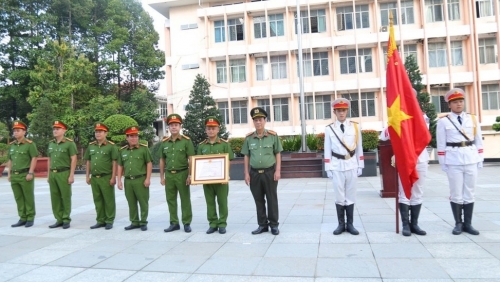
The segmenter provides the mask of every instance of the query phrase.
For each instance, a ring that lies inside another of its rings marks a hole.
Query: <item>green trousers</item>
[[[34,178],[30,181],[26,181],[27,173],[15,174],[11,173],[11,185],[16,203],[19,217],[21,221],[33,221],[36,213],[35,208],[34,185]]]
[[[137,226],[147,225],[148,221],[147,221],[149,206],[149,199],[150,195],[149,188],[144,186],[145,176],[135,179],[126,179],[124,184],[125,188],[125,195],[128,203],[129,209],[129,217],[132,225]],[[140,210],[140,217],[139,219],[138,207],[138,203]]]
[[[91,185],[93,197],[94,202],[96,211],[96,219],[97,223],[102,224],[106,223],[113,224],[116,215],[115,192],[114,187],[110,185],[111,175],[107,175],[99,178],[95,177],[91,177]]]
[[[217,227],[227,227],[228,208],[228,204],[227,200],[228,196],[228,184],[205,184],[203,186],[207,208],[207,218],[209,222],[209,226],[214,228]],[[218,205],[219,217],[217,214],[217,205]]]
[[[179,222],[178,214],[177,209],[177,194],[179,194],[181,203],[182,219],[182,223],[185,225],[191,223],[192,219],[192,210],[190,196],[190,187],[186,185],[186,181],[188,174],[188,170],[185,170],[178,173],[173,174],[169,172],[165,172],[165,180],[166,184],[165,189],[166,195],[166,199],[168,206],[170,217],[170,224],[178,224]]]
[[[71,221],[70,215],[71,211],[71,204],[72,188],[71,184],[68,184],[68,180],[70,172],[69,171],[57,172],[50,172],[49,179],[49,183],[51,199],[52,208],[53,214],[57,221],[57,223],[70,223]]]

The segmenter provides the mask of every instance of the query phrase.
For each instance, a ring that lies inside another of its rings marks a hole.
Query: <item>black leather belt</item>
[[[50,169],[50,171],[55,173],[62,172],[70,170],[70,168],[68,167],[64,168],[54,169]]]
[[[447,141],[446,146],[455,147],[463,147],[472,146],[474,144],[473,141],[461,141],[463,142],[449,143]]]
[[[100,174],[92,174],[92,177],[99,178],[110,175],[110,173],[104,173]]]
[[[133,180],[135,179],[139,179],[138,178],[146,176],[146,174],[142,174],[140,175],[126,176],[123,178]]]
[[[338,154],[332,151],[332,156],[338,158],[336,159],[346,160],[350,159],[353,155],[354,157],[355,151],[350,151],[348,155],[344,155]]]
[[[23,173],[29,172],[29,168],[24,168],[26,169],[15,170],[11,170],[11,173],[17,175]]]
[[[275,165],[272,166],[268,168],[253,168],[252,166],[251,171],[256,172],[260,174],[262,174],[266,172],[271,171],[275,169]]]
[[[183,168],[185,169],[173,170],[165,170],[168,172],[172,174],[175,174],[186,170],[189,168]]]

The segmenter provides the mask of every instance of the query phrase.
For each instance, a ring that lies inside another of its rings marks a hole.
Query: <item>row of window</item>
[[[344,50],[339,51],[340,74],[345,74],[364,73],[373,72],[372,52],[371,48],[358,49]],[[255,65],[256,81],[262,81],[272,79],[285,79],[288,77],[287,72],[287,55],[279,55],[277,56],[263,57],[259,57],[255,58]],[[217,83],[234,83],[247,81],[246,68],[247,59],[234,59],[229,61],[229,70],[225,61],[216,61],[216,71]],[[304,77],[319,76],[325,76],[330,74],[330,65],[328,52],[316,52],[303,54],[303,65]],[[480,64],[498,63],[498,50],[495,38],[484,38],[479,40],[479,58]],[[433,68],[438,67],[447,67],[448,61],[446,43],[440,42],[438,43],[428,43],[428,50],[429,67]],[[450,50],[452,66],[460,66],[464,65],[463,51],[462,41],[452,41]],[[404,45],[404,54],[403,59],[412,54],[417,60],[417,44]],[[387,54],[386,47],[384,47],[384,60],[387,60]]]
[[[370,24],[369,5],[360,5],[340,7],[336,7],[336,16],[337,30],[346,30],[370,28]],[[257,16],[253,17],[253,32],[256,39],[271,37],[284,36],[285,32],[285,24],[284,13],[272,14],[266,16]],[[394,24],[397,25],[400,21],[403,25],[415,23],[414,12],[414,2],[411,0],[401,1],[401,9],[399,12],[397,2],[383,3],[380,4],[380,10],[381,26],[389,26],[389,16],[391,12],[394,16]],[[244,19],[241,17],[228,19],[226,23],[224,20],[214,21],[214,34],[215,42],[238,41],[244,40]],[[321,33],[327,31],[326,9],[318,9],[316,10],[306,10],[300,11],[300,16],[302,29],[302,33]],[[444,4],[443,0],[425,0],[425,18],[428,23],[444,21]],[[494,0],[476,0],[476,5],[477,17],[483,17],[494,16]],[[448,20],[453,21],[461,20],[460,9],[460,0],[447,0]],[[295,12],[295,28],[297,25],[297,15]]]
[[[315,97],[309,96],[305,96],[305,118],[308,120],[320,120],[332,118],[331,95],[316,95]],[[351,105],[349,117],[368,117],[376,115],[375,104],[375,92],[367,92],[360,95],[356,94],[344,94],[341,96],[351,101]],[[218,108],[226,124],[244,124],[248,123],[249,109],[247,101],[231,101],[231,108],[229,108],[228,102],[217,102]],[[268,99],[257,99],[257,106],[264,108],[269,114],[267,121],[281,122],[290,120],[289,102],[289,98],[273,98],[272,102]],[[297,105],[299,113],[301,110],[299,105]],[[232,121],[230,118],[230,110],[232,113]],[[273,110],[271,113],[271,106]]]
[[[499,84],[485,84],[481,86],[482,104],[482,110],[500,110],[500,88]],[[447,103],[444,98],[447,91],[449,91],[449,88],[442,87],[438,88],[433,88],[432,93],[431,100],[434,105],[437,112],[440,113],[449,112],[450,110]]]

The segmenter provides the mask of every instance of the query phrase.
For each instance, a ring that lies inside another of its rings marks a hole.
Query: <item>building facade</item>
[[[488,130],[500,114],[500,65],[498,58],[500,39],[500,0],[392,0],[386,1],[300,0],[300,13],[296,10],[297,0],[272,0],[268,1],[232,0],[219,1],[199,0],[149,0],[148,4],[167,18],[165,29],[166,47],[167,111],[183,115],[196,74],[203,74],[211,85],[211,91],[232,137],[242,137],[254,127],[248,114],[251,108],[257,106],[265,107],[269,112],[268,127],[283,135],[293,135],[301,133],[296,23],[298,16],[302,21],[302,36],[306,124],[308,133],[320,133],[332,120],[331,102],[340,96],[351,100],[350,118],[360,122],[363,129],[381,130],[387,122],[385,87],[386,48],[388,37],[389,13],[393,13],[396,38],[402,58],[413,55],[416,59],[423,75],[423,82],[438,112],[449,111],[443,95],[452,87],[462,87],[467,93],[466,110],[478,115],[484,129]]]

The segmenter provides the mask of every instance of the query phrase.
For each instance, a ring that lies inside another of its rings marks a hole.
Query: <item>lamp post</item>
[[[297,50],[298,54],[298,68],[299,80],[300,102],[300,107],[301,111],[300,115],[301,119],[301,136],[302,134],[301,143],[301,152],[305,152],[308,150],[306,140],[306,134],[305,111],[305,102],[303,80],[303,59],[301,39],[302,31],[301,27],[300,4],[300,0],[296,0],[297,12],[296,11],[297,23],[297,42],[298,46]]]

